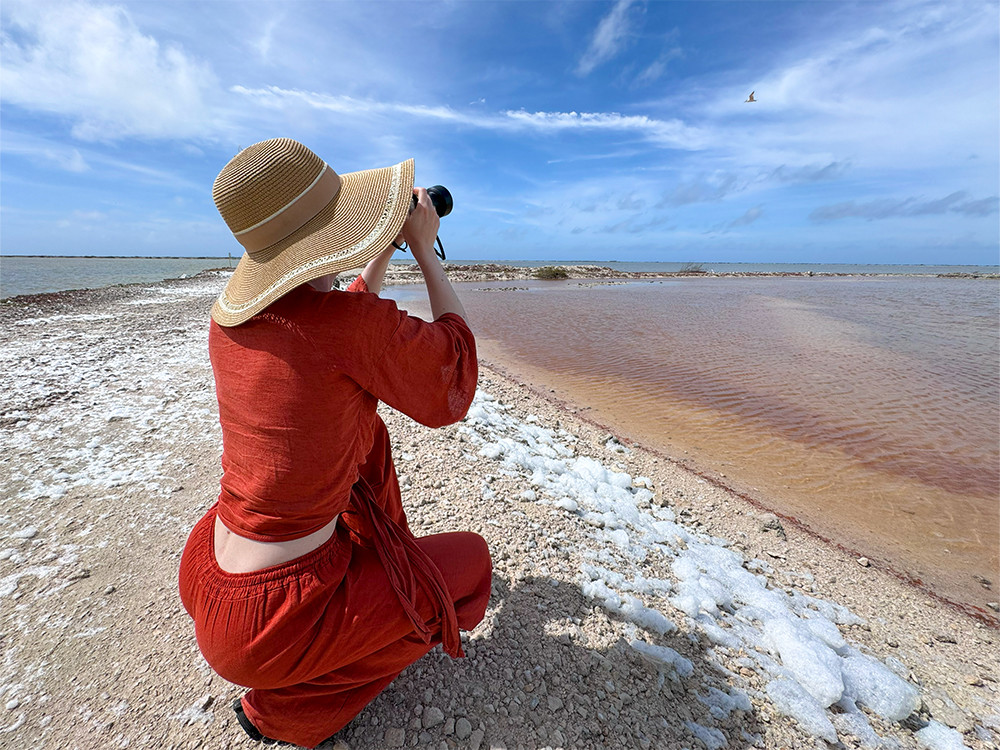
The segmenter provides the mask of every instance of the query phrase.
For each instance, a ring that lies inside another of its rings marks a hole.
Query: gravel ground
[[[0,303],[3,404],[0,408],[0,652],[0,748],[249,747],[228,706],[243,690],[213,675],[201,659],[175,587],[180,553],[189,529],[217,496],[221,442],[206,347],[207,309],[225,279],[209,272],[193,279],[19,298]],[[406,671],[327,747],[509,748],[858,747],[873,743],[841,729],[836,745],[814,737],[776,709],[765,690],[766,677],[748,666],[744,654],[712,644],[664,595],[644,601],[678,624],[673,632],[647,632],[586,594],[581,571],[598,559],[624,574],[669,581],[674,577],[668,560],[615,558],[583,516],[540,500],[528,472],[513,470],[483,452],[469,423],[431,431],[385,409],[411,525],[417,535],[470,528],[488,539],[495,564],[493,595],[484,623],[465,636],[467,659],[451,660],[437,649]],[[860,620],[839,630],[853,647],[905,669],[905,678],[920,690],[921,708],[901,723],[866,715],[887,746],[920,747],[914,732],[932,719],[958,730],[968,748],[1000,746],[1000,654],[997,629],[955,612],[870,565],[866,567],[661,456],[619,443],[605,430],[484,362],[480,388],[513,419],[558,430],[577,454],[647,481],[658,507],[669,507],[691,532],[722,539],[747,560],[764,560],[769,589],[821,598],[848,607]],[[629,645],[637,639],[673,648],[694,667],[686,677]]]

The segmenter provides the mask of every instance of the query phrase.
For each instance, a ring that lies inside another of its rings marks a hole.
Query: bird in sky
[[[757,102],[757,101],[754,97],[754,91],[752,91],[749,96],[747,100],[745,100],[745,104],[747,102]]]

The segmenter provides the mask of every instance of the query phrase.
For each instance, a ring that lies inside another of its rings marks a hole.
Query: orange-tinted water
[[[588,287],[574,281],[460,285],[460,292],[486,357],[573,402],[591,407],[591,417],[623,434],[717,475],[779,512],[798,518],[818,532],[919,578],[945,597],[981,607],[997,599],[1000,534],[1000,297],[996,281],[892,277],[836,279],[774,278],[683,279]],[[481,292],[495,286],[529,287],[526,291]],[[411,293],[403,293],[400,304],[420,310]],[[984,589],[976,576],[993,581],[994,590]]]

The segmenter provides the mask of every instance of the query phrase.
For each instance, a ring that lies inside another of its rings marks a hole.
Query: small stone
[[[966,683],[971,686],[978,687],[983,685],[982,679],[975,675],[966,675]]]
[[[392,748],[404,747],[405,737],[405,729],[394,727],[386,730],[385,733],[384,740],[387,747]]]
[[[116,589],[115,585],[110,585],[105,588],[103,594],[108,595],[113,594]]]
[[[11,534],[12,538],[25,540],[34,538],[38,533],[37,527],[29,526]]]
[[[210,694],[206,694],[197,702],[196,706],[201,710],[206,710],[212,705],[214,701],[214,697]]]
[[[422,726],[425,728],[429,728],[438,725],[444,721],[444,713],[440,708],[431,706],[426,708],[423,713],[422,722]]]
[[[455,735],[458,739],[463,740],[469,737],[472,733],[472,727],[470,722],[466,718],[462,717],[455,722]]]
[[[870,566],[870,560],[866,557],[861,557],[857,559],[857,563],[861,566],[866,568]]]
[[[899,646],[898,642],[890,638],[886,640],[886,645],[887,645],[892,648],[898,648]]]
[[[1000,602],[989,602],[988,601],[987,606],[995,611],[1000,612]]]
[[[956,644],[957,642],[954,636],[948,633],[939,633],[934,635],[935,640],[945,643]]]
[[[469,746],[470,750],[479,750],[485,736],[485,731],[478,727],[470,736]]]
[[[450,735],[454,733],[455,726],[455,722],[454,718],[449,717],[445,722],[443,732],[446,735]]]
[[[563,706],[563,702],[559,697],[549,695],[547,699],[549,709],[552,711],[560,710]],[[556,744],[562,744],[561,742]]]
[[[19,699],[15,698],[9,700],[5,705],[8,710],[13,710],[19,707],[20,703]]]

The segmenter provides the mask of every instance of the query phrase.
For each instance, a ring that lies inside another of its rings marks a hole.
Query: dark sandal
[[[242,706],[241,699],[237,699],[232,705],[238,721],[242,728],[251,739],[266,745],[272,745],[287,746],[291,743],[277,740],[264,736],[250,720],[246,715]]]

